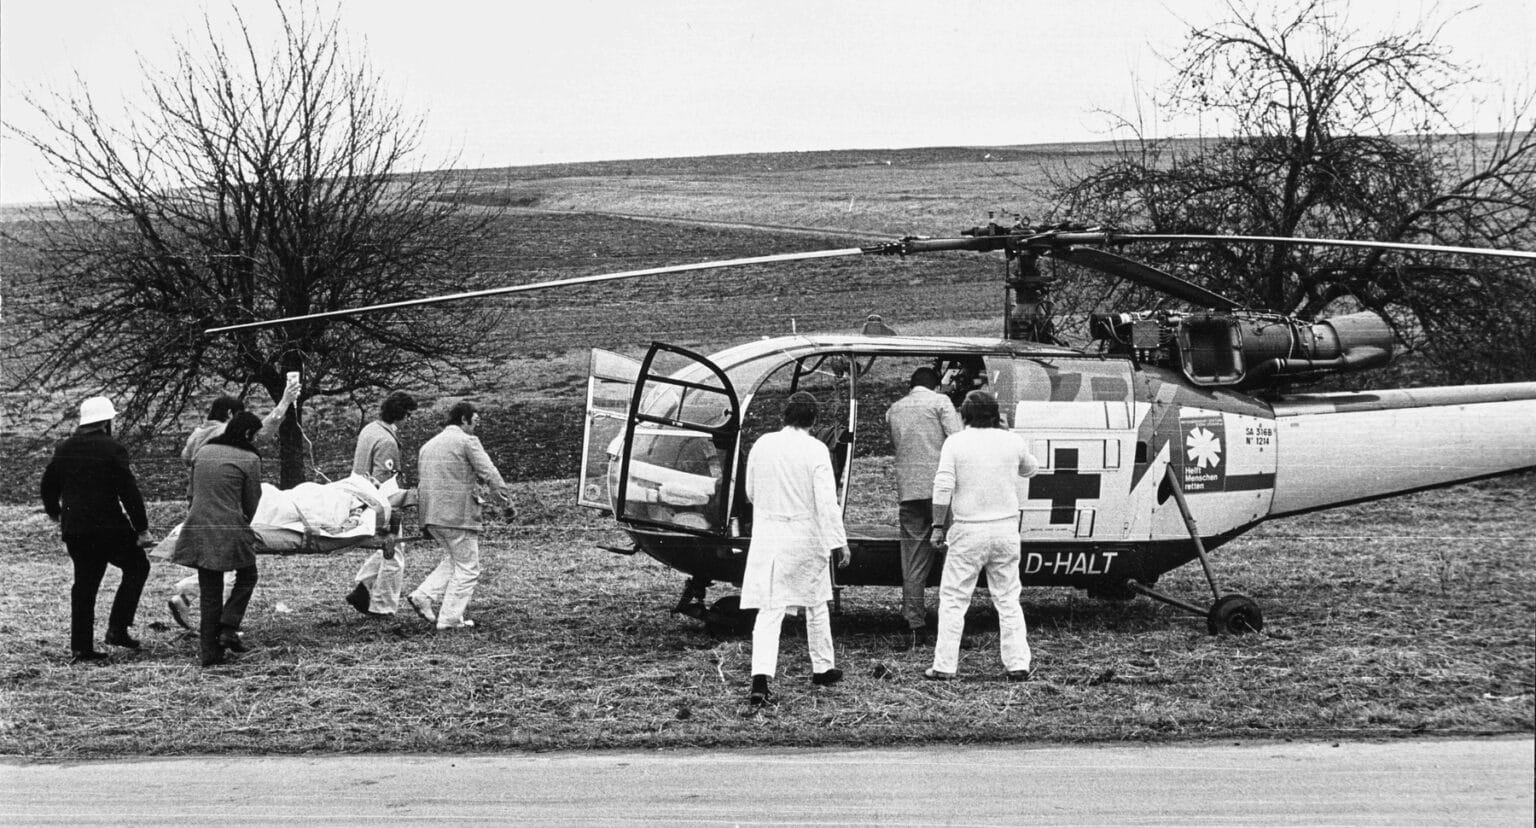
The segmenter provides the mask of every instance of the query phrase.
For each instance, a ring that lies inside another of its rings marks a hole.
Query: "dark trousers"
[[[903,595],[902,614],[910,629],[918,629],[926,626],[926,587],[935,561],[936,551],[928,539],[932,529],[932,501],[928,499],[901,501],[899,508],[900,554],[903,576]]]
[[[133,624],[140,598],[150,570],[150,564],[144,550],[138,546],[136,534],[128,532],[64,536],[64,541],[73,564],[74,580],[71,589],[71,623],[70,644],[72,651],[93,651],[95,610],[99,589],[108,565],[119,567],[122,577],[109,615],[109,629],[126,631]]]
[[[220,635],[225,632],[233,633],[239,630],[258,579],[257,567],[253,564],[236,570],[236,577],[226,601],[224,595],[224,573],[220,570],[197,568],[200,593],[200,647],[203,657],[221,653]]]

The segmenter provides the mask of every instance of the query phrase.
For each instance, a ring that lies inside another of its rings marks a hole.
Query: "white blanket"
[[[380,487],[364,476],[353,475],[345,479],[325,484],[303,483],[289,490],[281,490],[269,484],[262,483],[262,493],[252,525],[264,547],[272,551],[297,549],[306,535],[342,539],[368,539],[389,525],[392,501],[402,500],[404,494],[392,480]],[[170,556],[181,528],[179,523],[150,553],[163,559]]]
[[[365,537],[373,534],[382,526],[388,526],[390,507],[388,497],[365,476],[353,475],[345,479],[326,484],[302,483],[292,489],[280,490],[268,484],[262,484],[262,495],[251,525],[259,527],[272,527],[331,537]]]

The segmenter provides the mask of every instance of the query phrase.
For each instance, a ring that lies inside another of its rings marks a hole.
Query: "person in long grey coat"
[[[250,525],[260,500],[261,460],[252,442],[262,426],[261,420],[249,412],[239,412],[229,422],[222,434],[209,440],[193,459],[191,506],[171,556],[172,562],[197,569],[200,595],[200,657],[204,668],[225,662],[225,651],[245,652],[248,648],[238,633],[258,578],[255,551],[257,536]],[[225,600],[223,572],[235,571],[235,580]]]

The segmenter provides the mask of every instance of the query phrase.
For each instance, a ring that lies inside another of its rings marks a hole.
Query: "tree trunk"
[[[279,489],[290,489],[307,479],[304,460],[304,443],[301,425],[301,406],[296,403],[289,410],[279,428]]]

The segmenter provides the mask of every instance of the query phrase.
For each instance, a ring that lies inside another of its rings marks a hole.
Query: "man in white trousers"
[[[445,550],[441,562],[406,599],[419,616],[443,630],[473,627],[475,622],[464,617],[481,573],[478,538],[482,527],[479,486],[484,485],[504,504],[510,504],[510,490],[475,435],[482,418],[473,404],[463,400],[451,408],[448,425],[420,449],[418,456],[418,517],[424,533],[436,539]]]
[[[392,480],[402,489],[405,485],[402,472],[403,455],[398,430],[399,424],[419,406],[414,397],[405,391],[395,391],[386,396],[380,406],[379,416],[360,431],[355,448],[352,473],[366,476],[378,487]],[[385,540],[386,547],[369,555],[355,576],[356,585],[345,601],[362,614],[376,616],[394,616],[399,605],[405,569],[405,545],[398,540],[400,521],[399,509],[392,511],[390,531]]]
[[[753,506],[752,536],[742,586],[741,607],[758,609],[752,639],[752,683],[748,703],[755,707],[770,703],[769,680],[775,675],[783,619],[788,614],[805,611],[807,641],[814,685],[825,686],[838,682],[844,674],[836,668],[828,605],[832,597],[830,560],[835,557],[839,568],[846,567],[850,560],[829,452],[825,444],[808,433],[817,416],[817,400],[806,392],[796,392],[785,404],[782,430],[763,435],[749,451],[744,489]]]
[[[1030,679],[1032,659],[1020,597],[1020,506],[1017,481],[1035,475],[1039,467],[1022,437],[1009,430],[1002,422],[996,397],[989,392],[975,389],[966,395],[959,410],[965,429],[945,440],[933,486],[933,543],[948,548],[940,586],[938,627],[933,666],[923,674],[930,680],[949,680],[956,674],[965,619],[980,571],[985,570],[990,594],[999,619],[1001,659],[1010,682]]]

